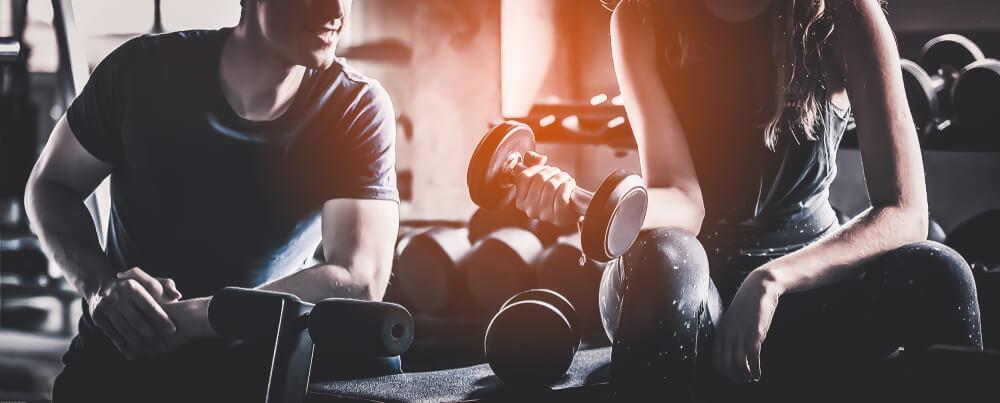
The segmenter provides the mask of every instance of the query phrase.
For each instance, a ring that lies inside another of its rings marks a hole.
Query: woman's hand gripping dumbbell
[[[595,193],[579,187],[571,176],[558,168],[546,164],[546,158],[536,153],[534,134],[526,124],[507,120],[490,130],[478,144],[470,162],[467,179],[471,198],[478,206],[486,208],[502,208],[513,203],[530,217],[563,226],[581,223],[581,237],[584,253],[590,258],[603,262],[609,261],[625,253],[637,237],[645,218],[648,196],[643,179],[638,175],[618,170],[605,179]]]

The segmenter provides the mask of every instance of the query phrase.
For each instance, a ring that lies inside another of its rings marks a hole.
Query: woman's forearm
[[[674,227],[684,229],[696,235],[699,233],[705,213],[702,202],[678,187],[667,187],[663,188],[648,188],[649,203],[646,217],[642,229],[648,229],[666,227]]]
[[[926,210],[896,206],[870,208],[833,233],[802,249],[772,261],[755,270],[784,293],[802,291],[827,285],[858,274],[862,263],[906,244],[925,239],[927,231],[927,214]]]
[[[103,285],[115,278],[115,271],[110,260],[101,248],[93,221],[83,202],[83,197],[73,190],[56,182],[34,177],[28,185],[25,206],[33,230],[50,256],[82,296],[87,299],[98,293]]]

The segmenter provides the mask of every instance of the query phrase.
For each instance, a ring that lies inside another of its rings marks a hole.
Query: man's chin
[[[324,51],[316,51],[309,54],[308,57],[303,58],[299,64],[307,68],[318,70],[323,70],[329,68],[333,63],[336,57],[332,51],[322,50]]]

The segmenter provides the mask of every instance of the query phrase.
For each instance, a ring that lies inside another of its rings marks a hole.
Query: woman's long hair
[[[834,26],[826,0],[774,0],[768,10],[776,19],[771,37],[771,54],[775,68],[775,90],[770,119],[763,124],[765,145],[773,150],[778,142],[779,135],[791,135],[795,141],[799,141],[799,135],[809,140],[816,140],[816,123],[822,116],[826,101],[826,75],[824,57],[830,57],[828,47]],[[697,27],[691,27],[690,9],[703,6],[699,4],[705,0],[602,0],[606,7],[612,7],[621,1],[629,2],[643,10],[647,20],[662,25],[658,31],[663,36],[660,43],[664,44],[663,55],[668,63],[674,66],[681,66],[688,62],[701,45]]]

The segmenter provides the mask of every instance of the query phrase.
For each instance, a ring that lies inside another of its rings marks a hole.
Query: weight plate
[[[484,343],[485,355],[492,370],[503,382],[514,385],[549,385],[555,382],[565,374],[572,362],[578,340],[565,317],[553,306],[544,302],[533,300],[516,302],[501,309],[493,318],[488,326]]]
[[[931,124],[934,116],[939,116],[940,112],[937,92],[934,90],[931,79],[922,67],[911,61],[902,58],[901,67],[906,97],[916,128],[921,135],[926,135],[931,128]]]
[[[536,288],[524,291],[514,295],[502,305],[505,307],[518,302],[535,300],[547,303],[557,308],[565,317],[576,335],[580,333],[576,331],[578,320],[575,307],[572,304],[566,297],[554,291],[547,289]]]
[[[478,144],[471,158],[467,173],[467,183],[471,200],[479,206],[490,209],[496,209],[509,205],[514,198],[514,188],[510,181],[502,171],[505,164],[512,153],[519,153],[524,154],[535,149],[535,139],[530,127],[522,123],[511,121],[505,121],[492,129],[484,136]]]
[[[588,207],[581,232],[582,247],[587,257],[600,262],[607,262],[625,253],[635,240],[643,225],[648,205],[648,196],[643,179],[638,175],[619,170],[613,173],[601,184]]]
[[[953,90],[953,113],[956,125],[960,126],[965,145],[979,149],[983,147],[991,147],[995,150],[1000,147],[1000,138],[996,135],[997,129],[1000,125],[1000,61],[987,59],[975,62],[964,69]]]
[[[466,231],[462,229],[436,227],[421,232],[411,237],[406,247],[401,253],[394,268],[393,289],[415,312],[434,314],[447,310],[449,303],[454,301],[453,291],[460,280],[458,263],[470,249]]]
[[[465,288],[469,294],[468,302],[481,312],[489,314],[497,311],[510,296],[527,289],[534,288],[535,276],[530,265],[543,250],[541,243],[534,234],[527,230],[519,228],[503,228],[492,233],[476,242],[470,252],[460,261],[460,270],[465,277]]]
[[[953,76],[959,72],[966,66],[975,61],[984,59],[985,57],[981,49],[972,41],[966,37],[955,34],[947,34],[933,38],[925,44],[921,51],[920,64],[929,75],[948,75]]]

